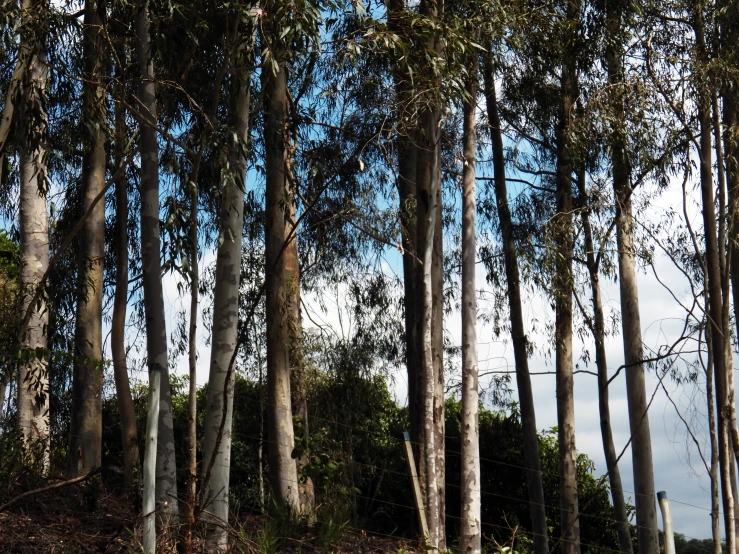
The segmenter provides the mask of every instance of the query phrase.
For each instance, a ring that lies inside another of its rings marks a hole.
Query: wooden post
[[[675,554],[675,548],[673,526],[671,510],[666,491],[659,491],[657,495],[658,500],[662,515],[664,530],[665,554]]]
[[[429,539],[429,534],[423,500],[421,493],[412,446],[409,434],[406,430],[403,434],[404,436],[406,455],[410,475],[412,482],[415,504],[418,513],[419,521],[425,542]]]

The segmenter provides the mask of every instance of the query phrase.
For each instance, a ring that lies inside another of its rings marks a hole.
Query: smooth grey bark
[[[475,188],[477,139],[476,132],[477,68],[475,62],[467,83],[467,93],[470,97],[464,101],[463,153],[464,163],[462,182],[462,300],[461,308],[462,324],[462,410],[461,433],[461,500],[460,550],[465,553],[481,553],[481,488],[479,446],[479,417],[478,366],[476,328],[477,313],[475,280],[476,260],[476,192]]]
[[[230,111],[231,125],[237,138],[229,149],[229,164],[234,173],[226,175],[220,209],[220,234],[217,254],[213,309],[212,344],[204,429],[203,450],[202,507],[209,512],[206,547],[209,552],[222,552],[228,548],[228,525],[234,384],[235,380],[234,355],[238,345],[239,300],[244,210],[244,196],[246,173],[246,159],[243,152],[248,140],[251,73],[242,72],[234,76],[233,102]]]
[[[267,355],[267,412],[268,460],[273,495],[278,505],[298,510],[299,494],[296,462],[291,456],[294,445],[294,434],[291,403],[289,353],[289,331],[285,315],[287,308],[284,249],[286,245],[284,199],[288,193],[286,160],[288,143],[287,128],[288,93],[287,86],[287,71],[284,63],[279,63],[275,74],[270,64],[263,65],[263,96],[266,185],[265,222],[266,263],[265,271],[266,293]]]
[[[161,276],[160,249],[158,145],[155,124],[157,118],[156,93],[149,27],[148,0],[141,0],[136,18],[136,33],[135,46],[139,74],[138,97],[142,109],[139,115],[140,135],[141,183],[141,211],[140,215],[142,274],[150,393],[145,446],[143,515],[145,519],[145,550],[154,552],[156,538],[153,526],[154,500],[150,497],[153,489],[156,494],[156,511],[164,515],[165,525],[177,511],[176,480],[170,398],[168,382],[168,360],[166,327]],[[156,409],[156,423],[153,421]]]
[[[129,262],[128,245],[128,202],[127,179],[124,175],[115,184],[116,215],[115,220],[115,257],[116,261],[114,302],[111,324],[111,349],[116,395],[120,417],[125,488],[132,494],[135,481],[135,476],[140,464],[139,456],[137,422],[129,381],[125,343],[125,328],[128,297],[128,266]],[[126,125],[124,108],[119,102],[116,106],[116,142],[115,151],[116,167],[121,167],[125,157]],[[115,88],[120,100],[123,93],[123,85],[119,85]],[[120,69],[118,77],[122,77]]]
[[[97,202],[83,227],[78,258],[78,292],[75,325],[74,350],[75,357],[73,375],[68,466],[73,477],[83,475],[100,466],[102,457],[102,388],[103,380],[102,325],[105,213],[105,202]],[[105,134],[104,129],[106,113],[104,84],[105,60],[104,23],[106,4],[104,0],[86,0],[84,7],[83,42],[84,67],[83,98],[83,116],[87,133],[82,165],[82,214],[89,211],[95,198],[100,194],[105,185],[106,163]]]
[[[643,355],[633,231],[633,218],[631,198],[630,171],[626,151],[625,112],[620,88],[623,84],[623,66],[620,37],[623,14],[618,6],[608,14],[608,34],[606,57],[609,83],[617,94],[612,106],[616,113],[614,129],[609,139],[615,201],[621,314],[629,420],[632,443],[632,460],[634,481],[638,548],[640,554],[654,553],[658,548],[658,526],[650,432],[644,376]]]
[[[30,354],[35,349],[48,350],[47,334],[48,314],[44,294],[38,295],[38,301],[32,306],[36,293],[49,266],[49,228],[47,211],[46,158],[45,141],[47,118],[44,108],[45,102],[47,71],[44,53],[30,50],[23,46],[29,61],[23,78],[21,104],[21,124],[25,133],[19,149],[20,165],[20,191],[19,208],[21,284],[20,297],[20,312],[22,319],[29,315],[27,324],[20,331],[20,348]],[[49,468],[49,396],[48,359],[31,355],[29,360],[19,365],[17,379],[17,400],[18,424],[26,445],[33,448],[45,474]],[[46,3],[32,0],[22,0],[23,19],[27,21],[35,10],[48,8]],[[22,40],[29,40],[25,35]]]
[[[563,60],[561,72],[561,87],[560,110],[557,134],[556,211],[552,219],[555,258],[552,285],[555,309],[555,361],[559,455],[561,548],[564,554],[578,554],[580,550],[580,529],[577,484],[576,447],[575,443],[574,390],[572,342],[573,324],[572,298],[573,282],[572,268],[573,248],[573,224],[572,177],[574,169],[572,157],[570,134],[577,90],[577,73],[574,56],[570,55]],[[572,25],[578,21],[580,10],[578,0],[569,0],[567,4],[567,19]]]
[[[585,172],[581,171],[578,176],[579,195],[583,205],[580,213],[582,222],[586,255],[587,268],[589,274],[593,315],[592,319],[585,314],[586,319],[594,338],[596,359],[595,359],[598,377],[598,395],[601,435],[614,509],[614,515],[619,541],[619,548],[622,553],[633,553],[633,547],[629,520],[618,463],[618,456],[614,445],[609,404],[608,373],[605,339],[605,320],[601,297],[599,276],[600,266],[600,251],[596,255],[590,219],[591,210],[588,202],[585,179]]]
[[[504,148],[494,80],[494,70],[491,60],[487,59],[484,74],[486,105],[492,140],[495,197],[502,239],[508,298],[514,359],[523,433],[523,445],[526,468],[529,511],[531,519],[535,554],[548,554],[548,532],[539,447],[534,400],[528,363],[527,340],[524,324],[517,250],[512,219],[508,202]]]

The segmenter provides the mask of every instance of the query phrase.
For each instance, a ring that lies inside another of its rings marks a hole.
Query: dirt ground
[[[141,552],[139,516],[131,502],[112,492],[97,490],[94,509],[90,509],[90,490],[81,485],[73,485],[24,498],[0,513],[0,553],[25,554],[38,553],[61,554],[112,554]],[[353,528],[347,528],[334,546],[319,548],[312,544],[309,537],[303,540],[296,538],[284,539],[276,549],[279,553],[324,554],[395,554],[399,552],[422,552],[417,547],[394,537],[381,536]],[[237,523],[239,530],[232,530],[232,553],[259,554],[263,552],[257,539],[263,522],[262,518],[252,516]],[[158,553],[176,553],[175,540],[159,545]]]

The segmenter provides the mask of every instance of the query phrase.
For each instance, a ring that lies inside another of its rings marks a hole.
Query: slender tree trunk
[[[158,147],[155,125],[157,120],[156,89],[150,42],[144,42],[139,36],[137,53],[141,74],[139,93],[143,116],[148,121],[141,128],[142,168],[141,188],[142,204],[141,210],[142,270],[148,273],[151,295],[147,295],[147,275],[143,277],[145,309],[151,299],[151,316],[146,312],[147,326],[147,342],[151,333],[157,345],[151,345],[156,356],[149,354],[150,364],[155,364],[161,376],[158,433],[158,444],[156,462],[156,494],[157,510],[160,514],[165,527],[178,522],[178,503],[175,447],[167,348],[166,322],[164,316],[160,256]],[[149,324],[150,316],[152,326],[150,331]]]
[[[730,397],[728,387],[730,381],[727,374],[730,364],[726,364],[730,353],[728,329],[724,327],[725,318],[716,216],[714,201],[712,166],[712,150],[711,99],[705,84],[698,85],[696,102],[700,132],[699,136],[700,180],[706,251],[706,281],[708,312],[716,386],[716,395],[718,408],[719,458],[724,505],[726,547],[729,554],[736,552],[735,521],[731,469],[735,463],[732,455],[731,432],[731,416]],[[703,17],[703,3],[697,0],[692,5],[692,24],[695,35],[697,61],[705,66],[708,64]]]
[[[520,284],[520,277],[513,223],[508,202],[504,151],[501,124],[498,111],[492,61],[488,59],[485,70],[485,88],[486,104],[492,140],[494,173],[494,183],[497,209],[501,230],[511,326],[511,331],[524,442],[524,454],[527,473],[528,501],[532,527],[535,554],[548,554],[548,529],[546,517],[540,455],[533,395],[528,363],[527,340],[524,323]]]
[[[421,257],[422,266],[418,300],[419,311],[421,316],[419,334],[421,359],[419,381],[420,404],[422,408],[423,443],[420,448],[423,461],[425,488],[425,505],[430,547],[438,549],[439,537],[439,501],[437,481],[435,431],[434,420],[434,407],[436,380],[434,369],[433,337],[432,333],[433,319],[433,248],[437,214],[436,167],[437,121],[433,113],[427,113],[422,120],[419,131],[418,148],[417,193],[418,251]]]
[[[462,376],[461,499],[460,548],[463,553],[481,553],[481,491],[479,448],[479,421],[478,370],[476,328],[476,296],[475,281],[476,259],[476,193],[475,189],[477,137],[476,133],[477,67],[474,63],[467,84],[468,99],[464,100],[464,117],[463,146],[464,166],[462,182],[462,338]]]
[[[226,180],[220,208],[220,237],[217,255],[214,296],[211,359],[206,405],[203,448],[203,476],[202,489],[203,507],[212,514],[206,537],[206,546],[210,552],[226,551],[228,544],[228,524],[233,405],[235,376],[234,353],[238,346],[239,300],[244,211],[244,197],[246,173],[246,158],[243,152],[248,141],[251,74],[243,71],[234,77],[233,103],[230,109],[231,124],[238,138],[231,146],[229,153],[229,165],[235,173]]]
[[[42,294],[35,306],[30,305],[48,267],[49,261],[49,231],[47,210],[46,161],[45,141],[47,118],[44,108],[47,71],[44,53],[28,50],[29,63],[24,78],[22,101],[22,124],[26,135],[20,149],[20,203],[19,208],[21,273],[20,312],[22,316],[30,310],[30,317],[25,328],[20,330],[20,348],[29,353],[36,349],[47,350],[48,311]],[[44,473],[49,470],[49,422],[48,359],[39,357],[32,357],[18,367],[18,424],[27,446],[32,447],[40,462]],[[23,0],[23,20],[31,19],[35,10],[48,9],[44,1]]]
[[[709,476],[711,483],[711,520],[712,536],[714,544],[714,554],[721,554],[722,550],[721,545],[720,515],[719,474],[719,465],[718,442],[716,424],[716,418],[713,381],[713,359],[709,347],[707,364],[705,366],[707,407],[708,415],[710,447],[711,451]],[[710,327],[706,327],[706,341],[710,344]]]
[[[141,194],[141,212],[140,217],[141,235],[142,281],[143,286],[149,374],[149,409],[147,420],[144,471],[143,509],[144,523],[144,549],[147,554],[156,550],[155,511],[171,512],[172,506],[176,507],[176,482],[173,475],[161,474],[159,458],[168,455],[166,444],[172,424],[171,414],[168,422],[163,421],[167,408],[163,406],[169,401],[168,386],[166,396],[164,391],[168,376],[167,370],[168,358],[160,259],[159,184],[157,135],[154,126],[157,118],[154,73],[150,41],[148,0],[141,0],[136,20],[136,50],[139,73],[138,95],[142,108],[140,122]],[[161,495],[160,491],[174,492],[174,496]],[[160,506],[155,506],[154,493]],[[164,486],[160,485],[159,480],[165,480]]]
[[[583,203],[581,214],[585,245],[587,266],[589,274],[593,309],[593,318],[588,323],[594,336],[598,379],[598,393],[601,434],[608,475],[610,483],[620,550],[623,553],[633,553],[630,526],[620,473],[617,454],[614,444],[610,414],[608,384],[608,372],[605,342],[605,318],[601,298],[599,276],[600,252],[596,255],[590,221],[590,210],[588,202],[585,179],[585,172],[581,171],[578,176],[579,193]]]
[[[432,253],[432,350],[433,354],[435,387],[434,392],[434,427],[436,451],[436,473],[437,491],[439,506],[439,543],[438,548],[442,551],[446,550],[445,501],[445,422],[444,389],[445,385],[444,372],[444,325],[443,312],[444,308],[443,277],[443,238],[441,172],[441,151],[440,140],[437,144],[435,155],[436,179],[436,211],[433,249]]]
[[[303,440],[307,445],[310,435],[308,412],[308,402],[307,379],[303,348],[303,338],[300,307],[300,271],[298,251],[296,201],[297,192],[292,169],[292,154],[295,149],[293,144],[288,157],[288,190],[286,201],[285,237],[291,237],[284,250],[284,263],[289,339],[289,352],[293,416],[302,428]],[[298,477],[299,512],[312,520],[315,514],[315,494],[312,478],[302,474],[304,469],[310,462],[310,453],[307,447],[296,461]]]
[[[80,476],[100,466],[102,451],[102,312],[105,215],[105,202],[98,202],[84,225],[84,240],[80,241],[78,273],[79,289],[75,325],[75,359],[73,376],[72,399],[68,461],[72,476]],[[105,185],[106,159],[104,124],[106,115],[104,82],[104,34],[103,29],[106,6],[104,0],[85,0],[84,12],[83,43],[85,63],[83,91],[83,116],[86,122],[87,142],[82,167],[82,179],[83,193],[82,212],[86,213]]]
[[[658,528],[651,445],[651,436],[647,411],[647,402],[644,375],[642,342],[634,244],[629,163],[626,154],[625,111],[621,89],[623,82],[622,44],[620,40],[624,7],[618,2],[608,12],[608,35],[606,57],[609,83],[615,92],[613,107],[615,111],[615,127],[610,137],[610,150],[614,188],[619,269],[619,277],[624,358],[626,366],[626,382],[630,429],[632,441],[632,461],[634,478],[638,550],[640,554],[654,553],[658,548]]]
[[[577,477],[575,435],[573,361],[572,344],[573,322],[572,299],[573,278],[572,273],[573,242],[572,199],[572,177],[573,173],[572,146],[569,136],[577,94],[577,69],[572,55],[563,61],[561,83],[561,98],[557,144],[557,169],[556,212],[553,219],[553,234],[555,250],[553,285],[555,312],[555,327],[556,357],[555,361],[560,481],[560,501],[561,549],[564,554],[578,554],[580,550],[580,530],[577,485]],[[570,23],[578,22],[579,6],[576,0],[570,0],[567,5],[567,17]]]
[[[128,297],[128,266],[129,262],[128,247],[128,201],[127,180],[124,176],[115,183],[116,210],[115,233],[116,281],[111,329],[111,349],[117,400],[120,416],[125,487],[129,493],[133,493],[136,473],[139,466],[138,436],[135,411],[129,381],[125,343],[125,327]],[[125,156],[126,127],[125,112],[121,104],[116,104],[116,167],[120,166]],[[123,84],[116,86],[116,92],[120,97],[123,93]],[[118,79],[122,79],[122,74],[119,69]]]
[[[197,494],[197,323],[199,299],[199,268],[198,257],[199,253],[198,238],[198,199],[197,172],[203,154],[199,153],[195,161],[197,167],[193,167],[193,178],[185,185],[188,189],[190,214],[189,243],[190,251],[189,256],[190,272],[190,303],[188,341],[189,386],[188,395],[187,460],[188,475],[186,484],[187,492],[187,526],[184,539],[185,548],[186,552],[192,552],[192,538],[195,521]]]
[[[287,294],[285,282],[285,224],[284,199],[288,193],[287,180],[288,120],[287,116],[288,104],[287,78],[285,64],[279,64],[276,74],[268,63],[263,69],[264,123],[266,186],[265,228],[266,258],[265,278],[266,284],[268,421],[267,425],[269,470],[273,494],[278,505],[299,509],[297,469],[292,454],[294,443],[290,386],[289,349],[289,330],[285,316],[287,309]]]

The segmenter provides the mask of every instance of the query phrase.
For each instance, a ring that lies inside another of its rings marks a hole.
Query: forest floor
[[[75,485],[26,497],[0,513],[0,553],[17,554],[45,553],[54,554],[112,554],[142,552],[139,546],[140,534],[139,516],[131,502],[117,493],[104,491],[90,491],[89,487]],[[270,543],[266,549],[276,553],[327,554],[392,554],[417,551],[417,546],[392,537],[378,536],[356,529],[344,529],[333,545],[319,548],[311,538],[290,538]],[[265,520],[261,517],[251,516],[239,522],[240,532],[232,534],[232,553],[265,554],[265,547],[260,545]],[[176,547],[163,544],[157,550],[161,553],[176,553]],[[90,509],[90,497],[94,492],[96,497],[94,509]]]

